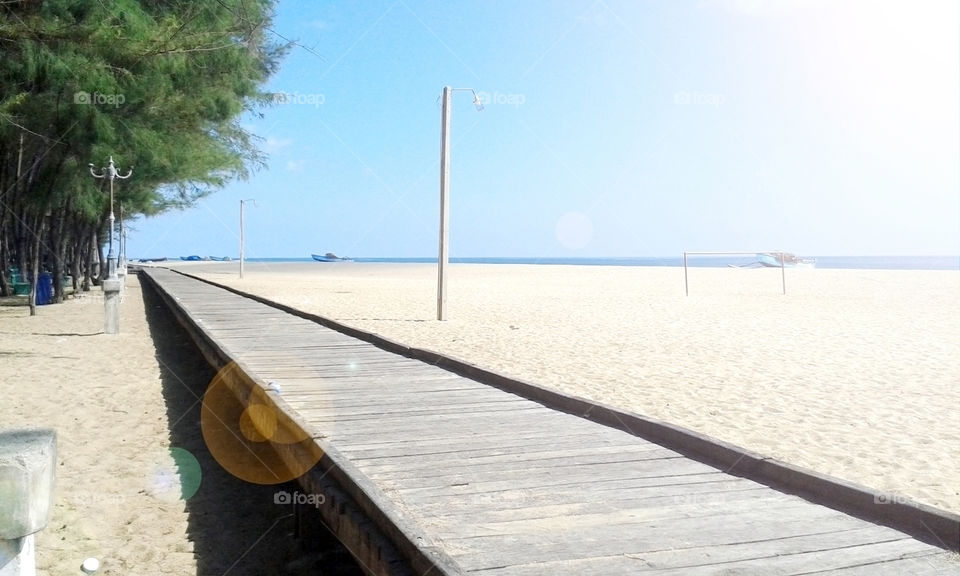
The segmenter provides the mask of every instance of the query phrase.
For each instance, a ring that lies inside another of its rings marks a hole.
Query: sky
[[[470,91],[454,91],[451,115],[450,253],[452,257],[677,257],[684,251],[786,250],[804,255],[955,255],[960,253],[960,10],[956,1],[808,0],[638,0],[425,2],[414,0],[344,2],[279,0],[273,32],[297,42],[265,89],[288,95],[259,118],[244,117],[241,124],[260,137],[270,164],[246,181],[233,182],[191,208],[129,223],[127,257],[238,256],[240,200],[252,199],[245,209],[245,256],[300,258],[327,252],[356,257],[434,257],[438,250],[442,86],[475,90],[485,105],[477,112]]]

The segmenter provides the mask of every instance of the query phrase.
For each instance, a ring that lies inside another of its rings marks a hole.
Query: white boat
[[[774,267],[778,268],[782,266],[790,268],[811,268],[815,267],[816,259],[810,258],[801,258],[791,253],[783,252],[769,252],[765,253],[759,253],[756,255],[759,263],[766,267]]]
[[[352,261],[352,258],[346,257],[339,257],[332,253],[329,252],[324,255],[315,254],[311,254],[313,260],[321,262],[347,262]]]

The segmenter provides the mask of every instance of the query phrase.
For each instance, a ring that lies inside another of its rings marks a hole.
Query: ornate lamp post
[[[115,223],[114,208],[114,192],[113,183],[115,179],[126,179],[130,177],[132,173],[132,166],[126,175],[121,176],[115,166],[112,156],[110,156],[108,167],[101,174],[97,174],[94,169],[94,164],[89,164],[90,174],[97,179],[105,178],[109,180],[110,197],[110,206],[109,223],[110,221],[108,260],[108,279],[116,279],[116,258],[113,246],[113,240]]]
[[[440,215],[439,238],[438,271],[437,320],[445,320],[446,290],[446,273],[449,262],[449,211],[450,141],[450,127],[452,92],[457,91],[468,91],[473,94],[475,107],[479,111],[483,110],[483,105],[477,93],[472,88],[453,88],[444,86],[442,96],[441,165],[440,192]]]
[[[115,334],[119,332],[119,320],[118,303],[122,282],[117,278],[116,259],[113,246],[114,226],[115,219],[113,207],[114,201],[113,183],[115,179],[128,179],[132,173],[132,167],[125,176],[119,175],[111,155],[108,166],[99,174],[95,171],[93,163],[89,164],[90,173],[95,179],[109,179],[110,197],[110,208],[109,221],[110,225],[109,236],[108,267],[108,277],[103,283],[103,289],[105,297],[105,334]]]
[[[118,275],[123,277],[125,279],[127,270],[126,255],[126,234],[124,226],[124,211],[122,201],[119,204],[119,231],[118,240],[119,246],[118,271]]]

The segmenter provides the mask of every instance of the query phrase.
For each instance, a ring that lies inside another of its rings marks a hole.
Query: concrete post
[[[105,317],[104,332],[107,334],[119,334],[119,306],[121,286],[121,280],[116,277],[103,280],[103,289],[105,305]]]
[[[44,528],[48,522],[52,506],[56,464],[56,432],[50,428],[49,429],[0,431],[0,576],[36,576],[35,561],[34,534]]]

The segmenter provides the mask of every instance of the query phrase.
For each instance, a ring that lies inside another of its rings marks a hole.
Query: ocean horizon
[[[824,256],[816,257],[816,268],[829,269],[875,269],[898,270],[960,270],[960,256]],[[683,257],[451,257],[449,262],[464,264],[511,264],[544,265],[608,266],[683,266]],[[708,256],[690,255],[687,264],[691,267],[712,267],[747,266],[758,261],[755,257]],[[436,263],[437,257],[354,257],[353,262],[372,263]],[[246,262],[311,262],[311,257],[283,257],[255,258],[247,257]]]

